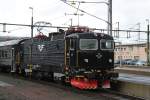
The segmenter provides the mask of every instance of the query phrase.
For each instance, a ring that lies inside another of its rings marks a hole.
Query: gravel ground
[[[67,87],[61,88],[49,85],[48,84],[46,85],[34,82],[26,80],[18,79],[17,78],[3,75],[0,74],[0,100],[113,100],[109,98],[108,97],[103,95],[103,93],[99,93],[101,94],[95,96],[91,93],[92,94],[85,95],[85,93],[79,92],[75,92],[70,89],[67,89]]]

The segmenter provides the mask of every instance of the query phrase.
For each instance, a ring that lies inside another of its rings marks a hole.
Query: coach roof
[[[14,45],[18,44],[19,42],[23,40],[24,39],[19,39],[15,40],[12,40],[0,42],[0,46],[3,46]]]

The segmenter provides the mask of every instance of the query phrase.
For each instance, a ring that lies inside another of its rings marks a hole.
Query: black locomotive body
[[[49,37],[36,37],[32,39],[22,40],[16,44],[15,45],[9,45],[10,55],[9,53],[9,58],[4,62],[5,61],[1,61],[5,59],[0,59],[0,64],[10,66],[12,72],[12,69],[19,73],[25,73],[26,75],[30,75],[35,76],[38,78],[44,77],[48,77],[52,79],[60,79],[64,81],[64,82],[68,82],[72,85],[81,89],[94,89],[98,87],[99,86],[105,87],[109,87],[109,81],[113,78],[117,78],[118,74],[114,72],[114,42],[113,37],[106,34],[90,32],[87,28],[83,27],[71,27],[65,32],[61,33],[57,32],[55,33],[51,33]],[[8,46],[1,46],[0,49],[1,50],[6,47],[6,50]],[[0,55],[2,55],[1,52]],[[11,58],[14,57],[13,59]]]
[[[58,73],[63,73],[64,59],[64,39],[55,40],[51,40],[51,38],[49,37],[45,37],[43,38],[38,38],[30,39],[26,41],[22,44],[23,57],[22,62],[23,62],[21,66],[23,66],[20,68],[26,72],[24,73],[33,72],[31,73],[36,74],[39,75],[35,77],[47,77],[47,75],[53,76],[51,74]]]

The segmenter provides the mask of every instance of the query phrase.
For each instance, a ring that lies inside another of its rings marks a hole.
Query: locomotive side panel
[[[31,50],[31,40],[25,42],[23,48],[24,46],[24,58],[23,63],[24,61],[24,66],[28,66],[26,65],[33,64],[31,65],[36,66],[41,67],[37,69],[40,70],[47,71],[58,72],[62,72],[62,68],[64,64],[64,40],[50,41],[50,39],[48,38],[46,39],[41,41],[41,40],[34,39],[33,41],[34,41],[32,45],[32,52]],[[31,54],[32,53],[32,56]]]
[[[56,40],[58,41],[54,41],[50,42],[50,44],[47,49],[47,52],[49,56],[47,57],[49,57],[49,61],[51,61],[50,65],[59,66],[65,65],[64,64],[64,40]]]

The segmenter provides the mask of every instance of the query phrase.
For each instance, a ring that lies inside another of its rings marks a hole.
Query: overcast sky
[[[65,17],[65,13],[70,14],[76,13],[76,9],[73,8],[67,5],[61,1],[59,0],[0,0],[0,22],[2,23],[6,23],[27,24],[31,24],[31,9],[29,9],[29,7],[33,7],[34,17],[34,22],[40,21],[44,21],[52,23],[52,25],[57,26],[62,26],[69,25],[70,23],[70,18],[74,19],[73,20],[73,25],[77,25],[77,16],[67,15]],[[120,29],[137,28],[138,28],[137,23],[141,23],[141,30],[146,30],[146,19],[150,19],[150,8],[149,10],[150,4],[150,0],[113,0],[113,25],[114,29],[117,25],[114,23],[119,22],[120,22]],[[82,4],[80,5],[80,9],[81,9],[96,16],[105,20],[107,20],[107,5],[105,4],[91,4],[87,3],[89,4]],[[107,28],[107,23],[100,20],[85,14],[79,18],[80,20],[80,25],[88,26],[94,28]],[[30,36],[30,28],[28,27],[6,27],[7,31],[11,31],[9,33],[5,33],[1,32],[3,29],[2,24],[0,27],[0,35],[13,36]],[[86,1],[106,1],[107,3],[107,0],[83,0]],[[49,29],[46,29],[45,33],[51,31],[53,31]],[[38,34],[37,33],[35,28],[34,31],[34,35]],[[78,12],[81,13],[83,12]]]

